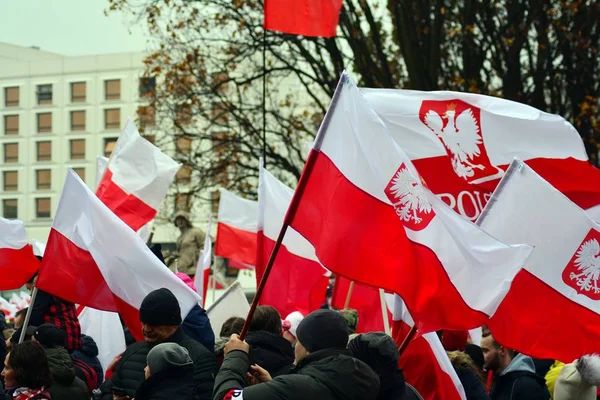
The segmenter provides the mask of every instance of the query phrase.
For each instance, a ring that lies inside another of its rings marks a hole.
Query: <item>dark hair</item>
[[[243,318],[237,317],[231,317],[224,322],[221,329],[220,333],[220,337],[229,337],[233,334],[240,334],[243,328],[245,321]]]
[[[23,315],[24,316],[25,316],[28,310],[28,307],[21,309],[16,312],[14,317],[15,319]]]
[[[38,342],[28,341],[20,344],[13,345],[12,349],[8,357],[8,365],[15,371],[16,379],[19,385],[32,389],[39,389],[42,387],[49,388],[52,384],[52,377],[50,372],[47,358],[44,350]]]
[[[278,335],[282,335],[282,322],[281,317],[279,313],[274,307],[270,306],[258,306],[254,314],[249,326],[249,331],[266,331]]]

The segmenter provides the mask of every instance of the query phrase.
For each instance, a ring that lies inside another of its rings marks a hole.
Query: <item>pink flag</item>
[[[431,190],[459,213],[474,222],[477,218],[514,157],[522,159],[545,179],[582,208],[587,209],[600,203],[600,171],[589,164],[587,155],[581,138],[573,126],[562,117],[546,113],[524,104],[484,95],[443,91],[435,92],[377,89],[360,89],[366,99],[388,128],[391,135],[408,156]]]
[[[37,283],[40,289],[74,303],[95,308],[99,310],[119,312],[136,339],[142,340],[141,328],[139,320],[139,308],[144,297],[155,289],[166,288],[172,291],[179,301],[183,320],[201,298],[163,265],[139,236],[110,210],[91,192],[80,178],[70,169],[68,173],[48,240]]]
[[[391,138],[384,124],[369,106],[353,82],[344,73],[320,130],[299,185],[305,187],[295,214],[290,215],[292,227],[312,243],[321,262],[330,270],[349,279],[402,295],[422,333],[443,329],[469,329],[482,325],[494,312],[507,291],[510,283],[530,253],[532,247],[525,245],[508,246],[498,241],[453,211],[441,200],[430,192],[408,158]]]
[[[224,189],[221,189],[220,196],[215,254],[222,257],[234,260],[240,263],[251,265],[255,265],[256,261],[258,210],[258,202],[244,199]]]
[[[506,346],[538,358],[550,358],[568,362],[583,355],[597,351],[600,334],[600,236],[600,225],[591,220],[585,211],[572,202],[522,161],[514,160],[478,221],[481,228],[503,241],[532,243],[534,249],[523,270],[516,276],[506,297],[488,324],[495,339]]]
[[[180,165],[147,140],[140,136],[133,121],[129,119],[119,139],[109,160],[107,168],[97,189],[96,194],[104,204],[136,232],[155,217]]]
[[[39,260],[34,256],[34,252],[32,246],[28,243],[28,239],[23,222],[18,220],[8,220],[0,217],[0,290],[13,290],[22,287],[38,271],[40,264]]]
[[[297,232],[289,228],[284,239],[261,298],[261,304],[270,305],[276,308],[283,317],[297,310],[305,315],[319,308],[325,300],[329,272],[320,264],[315,254],[313,246]],[[269,257],[273,249],[282,226],[284,217],[293,195],[293,190],[286,186],[261,166],[259,176],[259,213],[258,248],[256,270],[257,284],[260,282]]]

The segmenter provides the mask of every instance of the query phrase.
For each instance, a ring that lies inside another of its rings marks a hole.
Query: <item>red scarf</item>
[[[51,399],[51,395],[47,392],[44,387],[37,389],[31,389],[22,387],[24,388],[19,388],[14,391],[12,395],[12,400],[28,400],[37,398],[44,399]]]

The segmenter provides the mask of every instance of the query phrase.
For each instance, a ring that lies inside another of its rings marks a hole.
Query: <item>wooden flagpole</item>
[[[399,348],[399,355],[402,356],[402,355],[416,334],[417,330],[416,326],[413,326],[407,335]]]
[[[391,336],[391,332],[388,315],[387,303],[385,297],[385,292],[384,290],[380,288],[379,290],[381,306],[383,322],[385,333]]]
[[[302,174],[289,206],[279,235],[268,261],[264,272],[258,287],[242,330],[240,337],[243,340],[247,334],[250,322],[256,310],[266,283],[288,228],[294,218],[300,202],[315,165],[319,151],[329,124],[331,119],[331,114],[337,105],[341,91],[342,85],[347,78],[345,72],[339,80],[329,108],[320,127],[312,150],[308,157]]]
[[[355,284],[355,281],[351,281],[349,286],[347,294],[344,305],[344,309],[348,309],[349,307]]]

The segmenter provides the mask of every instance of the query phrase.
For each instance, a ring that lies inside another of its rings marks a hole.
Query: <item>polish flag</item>
[[[296,212],[290,207],[291,226],[314,245],[319,260],[331,271],[346,278],[402,295],[422,334],[440,329],[468,329],[480,326],[492,315],[508,290],[511,281],[531,252],[531,247],[526,245],[508,246],[498,241],[453,211],[441,200],[430,192],[407,157],[392,139],[382,121],[369,106],[355,85],[344,73],[310,154],[292,204],[298,204]]]
[[[411,341],[399,360],[399,366],[403,371],[406,382],[416,388],[424,400],[466,400],[466,395],[463,387],[439,338],[436,333],[432,332],[415,338]],[[393,336],[399,347],[415,324],[400,296],[392,296],[394,304],[393,323]]]
[[[255,265],[256,261],[258,212],[258,202],[244,199],[224,189],[220,189],[220,197],[215,254],[222,257],[235,260],[244,264]]]
[[[350,297],[348,308],[357,310],[359,319],[356,333],[377,332],[386,332],[386,325],[384,322],[380,293],[379,289],[368,286],[355,282]],[[349,290],[351,286],[351,281],[338,275],[335,280],[332,298],[332,307],[339,309],[344,309]],[[391,319],[391,313],[387,312],[387,305],[385,318]],[[390,326],[388,321],[388,327]]]
[[[86,335],[92,337],[98,346],[98,358],[102,366],[103,371],[107,371],[108,367],[115,357],[126,350],[126,344],[120,319],[118,313],[98,310],[88,307],[80,307],[78,311],[78,317],[81,327],[81,332]]]
[[[164,287],[172,291],[180,303],[182,319],[186,317],[193,306],[202,299],[165,267],[145,244],[143,240],[91,192],[73,170],[69,169],[61,197],[50,233],[37,284],[40,289],[74,303],[95,308],[99,310],[119,312],[136,339],[141,340],[142,336],[139,318],[139,308],[144,297],[152,291]]]
[[[314,248],[308,241],[292,228],[288,228],[261,297],[261,304],[271,305],[277,309],[282,316],[298,311],[305,315],[319,308],[326,299],[326,292],[330,273],[319,262],[315,254]],[[260,283],[268,261],[283,225],[283,221],[294,192],[261,166],[259,173],[259,212],[258,245],[256,270],[257,285]]]
[[[40,262],[34,255],[33,247],[28,243],[28,239],[23,221],[17,220],[11,220],[0,218],[0,290],[11,290],[20,288],[31,279],[38,270],[40,266]]]
[[[119,139],[109,160],[107,168],[97,189],[96,194],[101,201],[130,227],[137,231],[149,222],[155,217],[180,165],[139,134],[133,121],[129,119]]]
[[[264,7],[264,28],[268,30],[272,30],[290,34],[298,35],[324,37],[332,37],[336,36],[336,31],[342,6],[342,0],[265,0]]]
[[[219,337],[221,328],[224,322],[228,319],[232,317],[246,318],[250,309],[250,306],[240,283],[236,280],[206,311],[211,323],[211,325],[215,335],[215,337]]]
[[[568,362],[585,354],[597,352],[600,333],[600,238],[600,227],[579,207],[562,194],[522,161],[514,160],[478,221],[481,228],[503,241],[532,243],[534,249],[523,270],[516,276],[507,295],[488,325],[496,340],[506,346],[537,358],[550,358]]]
[[[194,284],[198,294],[202,296],[203,301],[203,305],[205,304],[210,274],[212,254],[212,246],[210,234],[212,218],[209,218],[209,221],[203,249],[202,249],[198,260],[195,278],[194,279]]]
[[[373,89],[360,89],[364,96],[386,125],[393,138],[405,152],[426,182],[430,190],[441,198],[457,212],[474,222],[478,217],[513,158],[517,157],[523,160],[544,178],[582,208],[586,209],[600,204],[600,170],[589,164],[584,145],[578,133],[572,125],[560,116],[546,113],[527,105],[503,99],[483,95],[453,92],[427,92],[403,90]]]
[[[108,167],[109,158],[102,156],[97,156],[96,159],[96,187],[98,187],[99,186],[101,182],[105,172]]]

